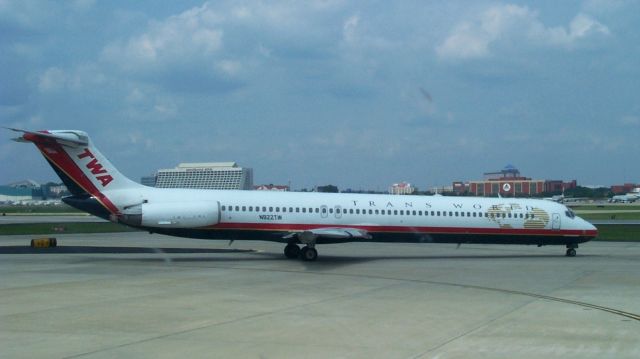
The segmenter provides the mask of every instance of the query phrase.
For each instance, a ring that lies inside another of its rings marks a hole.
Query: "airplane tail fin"
[[[89,137],[85,132],[76,130],[58,130],[34,132],[10,128],[10,130],[23,133],[20,137],[13,139],[18,142],[30,142],[34,143],[73,195],[77,196],[86,195],[91,195],[113,214],[118,214],[119,210],[105,194],[113,190],[133,189],[142,186],[121,174],[93,145]]]

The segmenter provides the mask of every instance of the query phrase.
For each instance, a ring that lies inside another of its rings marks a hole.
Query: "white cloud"
[[[225,73],[229,75],[234,75],[238,73],[241,69],[242,66],[240,62],[236,61],[228,60],[222,60],[217,63],[217,67]]]
[[[53,92],[68,89],[76,91],[83,90],[101,85],[105,83],[107,79],[105,75],[98,70],[94,65],[80,65],[74,68],[65,70],[58,67],[49,67],[39,76],[38,83],[38,90],[41,92]]]
[[[574,17],[570,23],[568,29],[560,27],[550,28],[540,28],[537,25],[535,28],[542,31],[531,32],[532,37],[540,39],[543,43],[545,42],[551,45],[570,47],[579,40],[594,35],[609,35],[610,33],[608,28],[589,16],[581,13],[580,13]]]
[[[492,54],[491,48],[499,43],[513,40],[513,44],[520,45],[524,44],[570,48],[582,40],[597,35],[609,35],[610,31],[607,27],[586,14],[578,13],[571,21],[567,28],[563,27],[549,27],[541,22],[536,11],[531,10],[527,7],[509,4],[494,6],[484,11],[474,19],[459,23],[435,49],[438,56],[445,59],[468,59],[486,57]]]
[[[640,125],[640,118],[636,116],[623,116],[619,121],[620,124],[627,126],[636,126]]]
[[[130,38],[123,42],[117,42],[107,45],[103,51],[103,58],[125,70],[152,70],[178,64],[203,62],[221,49],[223,33],[220,27],[220,17],[206,3],[202,6],[190,9],[178,15],[172,16],[163,21],[151,23],[145,33]]]
[[[50,67],[40,76],[38,84],[38,89],[42,92],[50,92],[58,90],[65,87],[66,79],[66,75],[64,71],[57,67]]]
[[[356,33],[358,25],[360,19],[358,15],[354,15],[350,17],[344,22],[343,29],[343,37],[344,41],[349,42],[354,42],[356,39],[357,34]]]

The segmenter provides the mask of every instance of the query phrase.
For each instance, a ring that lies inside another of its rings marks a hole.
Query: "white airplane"
[[[638,200],[640,200],[640,188],[635,188],[630,192],[626,194],[622,195],[614,195],[611,199],[610,197],[609,202],[616,203],[618,202],[623,203],[632,203]]]
[[[153,188],[136,183],[121,174],[95,147],[85,132],[74,130],[30,131],[10,129],[22,133],[15,141],[34,143],[69,189],[72,195],[62,200],[69,205],[103,218],[154,233],[191,238],[237,240],[264,240],[286,243],[284,253],[286,257],[312,261],[317,259],[316,244],[352,242],[408,242],[560,245],[566,246],[566,256],[575,256],[579,244],[597,237],[597,229],[560,203],[533,199],[465,197],[311,193]]]

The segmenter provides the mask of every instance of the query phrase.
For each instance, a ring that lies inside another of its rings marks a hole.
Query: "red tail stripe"
[[[28,137],[25,134],[25,139],[32,141],[37,146],[44,156],[52,162],[70,178],[84,190],[92,195],[106,208],[113,214],[118,214],[119,210],[89,179],[62,147],[54,141],[45,140],[32,135]]]

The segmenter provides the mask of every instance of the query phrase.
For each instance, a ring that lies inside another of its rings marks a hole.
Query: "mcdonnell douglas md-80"
[[[74,130],[39,131],[35,132],[11,129],[22,133],[15,141],[34,143],[73,195],[62,199],[65,203],[99,217],[150,232],[175,236],[205,239],[248,240],[262,240],[286,243],[284,253],[286,257],[312,261],[317,259],[316,244],[351,242],[391,242],[512,244],[565,245],[567,256],[575,256],[577,245],[597,237],[597,229],[560,203],[534,199],[464,197],[310,193],[221,190],[174,189],[148,187],[134,182],[121,174],[95,147],[85,132]]]

